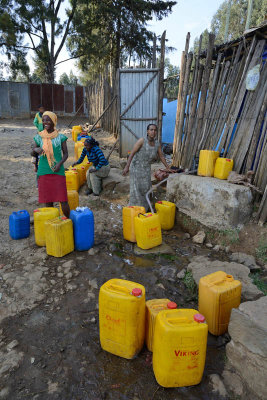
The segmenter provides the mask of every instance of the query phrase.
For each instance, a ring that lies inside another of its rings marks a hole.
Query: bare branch
[[[72,59],[76,59],[86,55],[86,53],[85,53],[72,57],[69,58],[59,62],[55,64],[55,66],[59,65],[61,63],[68,61]]]
[[[59,54],[64,44],[69,31],[69,28],[75,12],[77,4],[77,0],[74,0],[73,3],[73,7],[67,23],[65,30],[65,32],[62,39],[60,44],[55,55],[55,61],[56,61]]]

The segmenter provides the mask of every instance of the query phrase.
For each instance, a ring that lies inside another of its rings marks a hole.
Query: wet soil
[[[8,216],[15,210],[26,209],[32,214],[34,209],[38,207],[35,175],[30,159],[30,144],[35,132],[31,121],[1,121],[0,128],[6,128],[0,135],[0,165],[2,188],[0,200],[2,217],[0,223],[1,262],[0,267],[0,361],[0,398],[16,400],[29,399],[95,400],[100,399],[167,400],[219,400],[221,396],[211,391],[209,375],[222,373],[225,362],[225,345],[228,340],[227,335],[216,338],[209,334],[206,364],[202,381],[199,385],[185,388],[165,389],[159,386],[154,377],[152,366],[152,355],[145,347],[137,357],[130,361],[117,357],[102,350],[99,342],[98,319],[98,295],[100,286],[110,278],[121,278],[138,282],[146,287],[146,298],[168,298],[177,303],[178,307],[197,308],[196,288],[186,286],[185,281],[177,278],[177,274],[186,266],[194,255],[205,255],[213,259],[229,260],[225,253],[217,254],[184,238],[184,232],[177,227],[172,231],[164,233],[163,241],[173,249],[173,254],[161,255],[135,256],[132,244],[122,239],[121,209],[127,202],[127,195],[112,200],[112,194],[104,193],[98,198],[84,196],[84,187],[80,191],[80,205],[91,207],[95,217],[95,239],[94,254],[90,255],[86,252],[74,252],[61,259],[46,256],[45,249],[38,248],[34,242],[33,225],[30,238],[17,241],[11,240],[8,233]],[[100,143],[109,148],[116,139],[99,132]],[[73,155],[73,142],[68,140],[69,155]],[[111,160],[115,164],[119,162],[116,152]],[[68,120],[61,122],[61,128],[67,127]],[[13,350],[9,351],[8,344],[15,343]],[[70,157],[65,166],[75,161]],[[39,274],[34,279],[34,273],[38,270]]]

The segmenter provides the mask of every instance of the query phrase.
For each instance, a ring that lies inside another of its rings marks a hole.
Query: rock
[[[72,260],[68,260],[70,261],[65,262],[62,264],[62,268],[65,270],[68,269],[68,270],[75,267],[75,262]]]
[[[234,276],[234,278],[240,280],[242,283],[242,298],[245,300],[254,300],[264,295],[253,283],[249,275],[250,271],[249,268],[241,264],[236,263],[232,262],[225,262],[217,260],[216,261],[212,261],[208,258],[204,256],[196,256],[192,258],[192,262],[188,265],[187,270],[192,272],[194,280],[198,284],[200,278],[216,271],[223,271]]]
[[[176,268],[172,267],[164,266],[162,266],[159,271],[161,277],[170,281],[174,281],[173,282],[175,281],[174,277],[175,279]]]
[[[212,386],[212,392],[214,392],[218,393],[218,395],[222,397],[226,397],[227,396],[227,392],[223,383],[220,377],[217,374],[213,374],[209,376],[210,382]]]
[[[8,399],[9,389],[10,388],[6,387],[0,390],[0,399]]]
[[[233,309],[232,311],[228,330],[232,340],[226,345],[226,352],[229,364],[238,374],[250,389],[254,393],[262,399],[267,399],[267,393],[266,378],[267,364],[267,295],[257,300],[243,303],[237,309]]]
[[[56,274],[58,275],[57,276],[60,278],[61,278],[65,275],[61,272],[60,272]]]
[[[174,202],[181,213],[185,214],[201,223],[205,226],[219,230],[235,228],[240,228],[249,220],[252,213],[252,194],[250,189],[244,186],[232,184],[224,180],[215,179],[211,177],[203,177],[191,175],[179,174],[173,174],[169,176],[167,183],[167,196],[168,200]]]
[[[124,169],[127,163],[127,159],[125,158],[121,158],[119,162],[122,170],[123,169]]]
[[[165,288],[162,283],[158,283],[157,286],[158,287],[161,289],[165,290]]]
[[[185,276],[186,271],[187,270],[183,269],[177,274],[177,278],[179,279],[183,279]]]
[[[24,354],[21,352],[18,353],[16,350],[12,350],[6,353],[0,351],[0,377],[10,371],[13,370],[19,366],[19,364],[23,358]]]
[[[199,231],[192,239],[193,243],[199,244],[203,244],[205,240],[206,235],[204,231]]]
[[[162,243],[162,244],[153,248],[145,250],[140,248],[135,244],[134,247],[134,254],[137,255],[156,254],[174,254],[174,250],[168,245],[164,243]]]
[[[73,276],[71,272],[70,272],[66,274],[65,277],[67,280],[71,279],[72,277]]]
[[[92,255],[91,256],[95,255],[95,251],[94,248],[92,248],[88,250],[88,255]]]
[[[230,246],[226,246],[225,248],[225,252],[228,253],[230,252]]]
[[[213,250],[217,252],[221,250],[222,249],[220,245],[215,245],[213,248]]]
[[[184,233],[183,238],[186,239],[190,239],[190,237],[191,237],[189,233],[185,232],[187,233]]]
[[[214,246],[210,243],[206,243],[206,247],[208,248],[212,248]]]
[[[7,347],[7,351],[9,351],[13,349],[18,345],[18,341],[16,340],[14,340],[8,344]]]
[[[122,173],[121,169],[113,168],[112,168],[109,173],[108,177],[104,178],[102,182],[102,186],[104,191],[111,190],[109,191],[113,191],[116,185],[122,182],[126,182],[126,178],[122,175]]]
[[[245,265],[249,268],[252,266],[255,266],[256,264],[255,258],[253,256],[245,254],[246,253],[237,252],[236,253],[232,253],[230,257],[231,260]]]
[[[229,389],[238,396],[242,396],[243,392],[243,385],[241,380],[238,374],[232,371],[225,369],[222,374],[224,382]]]

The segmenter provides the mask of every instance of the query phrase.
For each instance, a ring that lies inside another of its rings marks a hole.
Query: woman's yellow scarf
[[[42,137],[43,141],[43,150],[47,158],[48,163],[50,167],[54,166],[55,161],[52,143],[52,139],[56,138],[58,135],[58,131],[55,129],[52,133],[48,133],[45,129],[38,134]],[[45,115],[49,116],[52,121],[54,124],[54,128],[56,127],[57,121],[57,116],[53,112],[47,111],[43,113],[43,117]]]

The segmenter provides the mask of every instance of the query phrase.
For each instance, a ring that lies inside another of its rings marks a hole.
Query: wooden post
[[[165,49],[166,31],[164,31],[161,38],[161,52],[160,61],[159,82],[159,89],[158,110],[158,139],[161,144],[162,136],[162,122],[163,114],[162,116],[163,110],[163,106],[164,86],[163,82],[164,78],[164,74],[165,58]]]
[[[156,45],[157,39],[155,34],[154,33],[153,40],[153,48],[152,63],[152,68],[156,68]]]
[[[178,158],[178,153],[177,155],[179,144],[180,138],[178,133],[178,129],[180,116],[181,103],[183,87],[184,83],[185,71],[187,56],[189,47],[190,37],[190,32],[187,33],[185,48],[185,51],[182,52],[181,61],[180,77],[179,82],[179,88],[178,92],[177,105],[176,118],[174,135],[173,150],[173,165],[177,167],[180,161]]]

